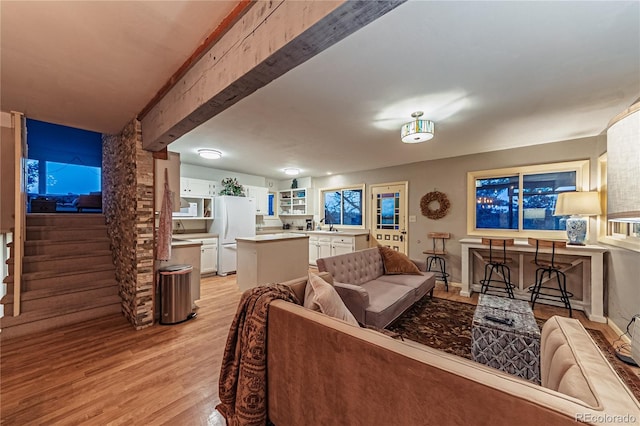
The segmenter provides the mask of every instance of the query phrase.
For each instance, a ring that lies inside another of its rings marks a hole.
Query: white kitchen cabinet
[[[331,244],[330,237],[320,236],[310,236],[309,241],[309,265],[316,265],[316,260],[319,258],[327,257],[331,256]]]
[[[278,209],[279,215],[305,215],[310,214],[307,209],[308,203],[308,192],[306,188],[295,188],[297,189],[284,190],[278,191]]]
[[[320,238],[318,244],[319,249],[318,250],[318,256],[319,258],[328,257],[332,255],[332,250],[331,243],[330,239],[324,238]]]
[[[255,199],[256,211],[256,215],[268,215],[268,188],[255,186],[244,185],[245,193],[247,197]]]
[[[349,253],[368,248],[367,234],[357,235],[334,235],[314,234],[310,233],[309,244],[309,265],[317,265],[317,258],[322,258]]]
[[[201,274],[212,274],[217,272],[218,246],[218,238],[212,238],[210,239],[203,239],[201,249]]]
[[[332,244],[332,256],[350,253],[354,251],[353,248],[353,244],[351,243],[345,243],[337,242]]]
[[[180,177],[180,195],[183,197],[212,197],[216,195],[217,185],[215,181],[182,177]]]
[[[181,220],[204,219],[213,220],[213,211],[215,199],[211,197],[200,197],[182,196],[181,199],[188,203],[191,206],[195,206],[195,208],[187,207],[180,209],[180,212],[173,212],[173,220]]]

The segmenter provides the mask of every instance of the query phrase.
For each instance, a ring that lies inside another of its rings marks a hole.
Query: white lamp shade
[[[583,191],[581,192],[565,192],[558,195],[554,216],[575,215],[598,215],[602,213],[600,205],[599,195],[596,191],[589,192]]]
[[[434,123],[429,120],[421,120],[417,119],[417,120],[404,124],[401,130],[401,140],[405,143],[418,143],[430,140],[434,137]]]

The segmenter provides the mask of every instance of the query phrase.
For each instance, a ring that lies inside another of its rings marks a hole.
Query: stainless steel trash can
[[[173,265],[159,269],[160,304],[160,324],[176,324],[185,321],[194,317],[196,315],[192,312],[191,301],[191,287],[190,283],[191,277],[191,273],[193,269],[191,265]]]

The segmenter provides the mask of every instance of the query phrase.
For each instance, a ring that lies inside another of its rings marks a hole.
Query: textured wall
[[[138,329],[153,325],[153,288],[154,284],[153,259],[153,164],[152,153],[143,150],[140,121],[134,120],[124,128],[120,135],[103,135],[103,209],[106,217],[116,269],[116,277],[119,283],[123,315]]]

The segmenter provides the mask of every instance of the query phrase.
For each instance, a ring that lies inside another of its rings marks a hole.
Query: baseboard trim
[[[607,323],[609,327],[613,330],[616,335],[621,336],[620,338],[625,342],[625,343],[630,344],[631,342],[630,338],[625,334],[625,331],[623,331],[609,318],[607,318]]]

